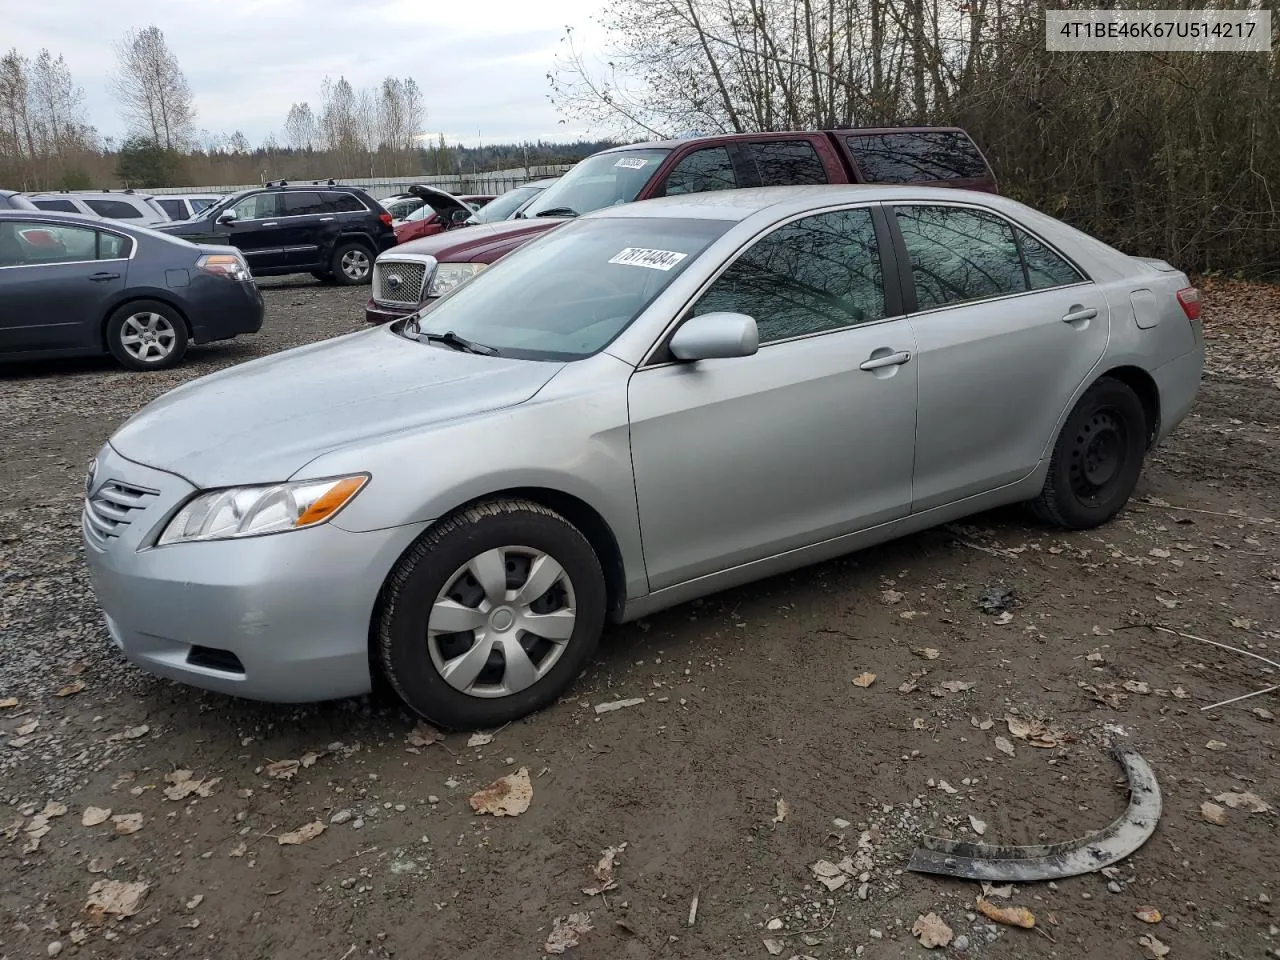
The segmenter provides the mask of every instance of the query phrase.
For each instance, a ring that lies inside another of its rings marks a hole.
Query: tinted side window
[[[238,220],[247,220],[264,219],[282,215],[280,209],[281,193],[257,193],[244,198],[233,205],[230,212],[234,213]]]
[[[897,208],[896,215],[911,262],[918,309],[926,309],[1027,290],[1021,259],[1011,226],[1000,218],[974,210],[944,206],[906,206]]]
[[[141,211],[128,202],[104,199],[86,198],[84,202],[92,210],[100,216],[112,219],[140,219],[144,216]]]
[[[156,202],[171,218],[177,220],[186,219],[188,215],[183,201],[179,199],[158,199]]]
[[[347,193],[325,193],[321,195],[324,212],[331,213],[364,212],[366,208],[355,196]]]
[[[132,246],[132,240],[117,234],[99,231],[97,241],[97,259],[101,260],[116,259],[124,259],[128,257]]]
[[[738,183],[728,151],[722,147],[711,147],[695,151],[681,159],[668,176],[665,190],[666,196],[738,188]]]
[[[1085,279],[1074,266],[1060,256],[1035,237],[1022,230],[1017,231],[1023,258],[1027,271],[1030,289],[1035,290],[1076,283]]]
[[[740,256],[712,285],[694,307],[694,316],[717,311],[742,312],[755,318],[762,343],[879,320],[885,316],[882,267],[871,214],[866,208],[813,215],[777,228]]]
[[[0,266],[31,265],[91,261],[95,259],[96,233],[92,228],[23,221],[7,221],[0,224]]]
[[[32,201],[39,209],[48,211],[74,213],[79,212],[72,202],[65,200],[52,200],[39,199]]]
[[[301,191],[284,193],[281,197],[282,205],[281,216],[296,216],[320,214],[325,211],[321,194],[317,192],[310,192]]]
[[[824,184],[829,182],[824,166],[814,146],[809,141],[775,141],[749,144],[749,151],[756,164],[762,186]]]
[[[922,132],[847,136],[846,142],[855,161],[867,181],[885,183],[931,181],[987,177],[988,171],[985,162],[976,147],[967,136],[956,132]]]

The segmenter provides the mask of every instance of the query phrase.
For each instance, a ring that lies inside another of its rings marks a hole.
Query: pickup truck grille
[[[86,499],[84,511],[85,527],[88,537],[100,547],[121,535],[124,530],[146,507],[149,501],[157,495],[157,491],[135,486],[114,480],[109,480],[101,486],[97,492]]]
[[[426,269],[424,264],[418,262],[403,260],[388,260],[380,258],[374,265],[372,281],[372,297],[375,301],[388,304],[416,306],[420,301]]]

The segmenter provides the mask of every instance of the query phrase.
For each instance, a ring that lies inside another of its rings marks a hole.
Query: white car
[[[189,219],[199,214],[223,198],[220,194],[187,194],[181,195],[169,194],[152,198],[172,220],[177,221]]]
[[[171,221],[171,217],[153,196],[127,190],[123,191],[45,193],[31,195],[30,199],[38,209],[54,212],[75,213],[95,218],[126,221],[139,226],[150,226]]]

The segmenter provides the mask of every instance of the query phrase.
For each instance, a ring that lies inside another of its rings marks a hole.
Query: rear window
[[[804,140],[755,142],[748,145],[750,154],[755,163],[762,186],[774,186],[824,184],[829,182],[824,166],[812,143]]]
[[[339,192],[321,194],[324,212],[329,213],[362,212],[367,208],[352,194]]]
[[[287,192],[282,195],[283,207],[280,216],[296,216],[320,214],[325,211],[320,192],[301,191],[299,192]]]
[[[102,217],[113,219],[139,219],[143,218],[142,212],[129,203],[121,201],[104,199],[88,199],[84,201],[89,208]]]
[[[959,132],[938,131],[851,135],[845,138],[852,157],[868,182],[897,183],[983,178],[990,175],[983,157],[968,136]]]
[[[70,201],[64,200],[54,200],[36,199],[33,202],[37,208],[48,211],[59,212],[75,213],[79,212],[75,206]]]
[[[160,199],[156,201],[166,214],[176,220],[186,219],[187,215],[183,201],[179,199]]]

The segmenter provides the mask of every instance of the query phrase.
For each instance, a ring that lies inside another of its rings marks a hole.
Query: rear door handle
[[[331,216],[320,217],[320,222],[329,222],[334,220],[335,218]]]
[[[859,369],[865,371],[872,371],[886,367],[901,365],[910,361],[911,353],[907,351],[899,352],[879,357],[874,357],[866,360],[860,364]]]
[[[112,280],[119,279],[121,275],[119,273],[103,272],[93,274],[89,277],[92,281],[99,282],[111,281]]]
[[[1097,317],[1098,313],[1097,308],[1080,308],[1073,310],[1062,317],[1063,322],[1070,323],[1078,322],[1092,319]]]
[[[271,221],[273,222],[265,222],[260,225],[263,227],[273,227],[278,226],[277,222]]]

